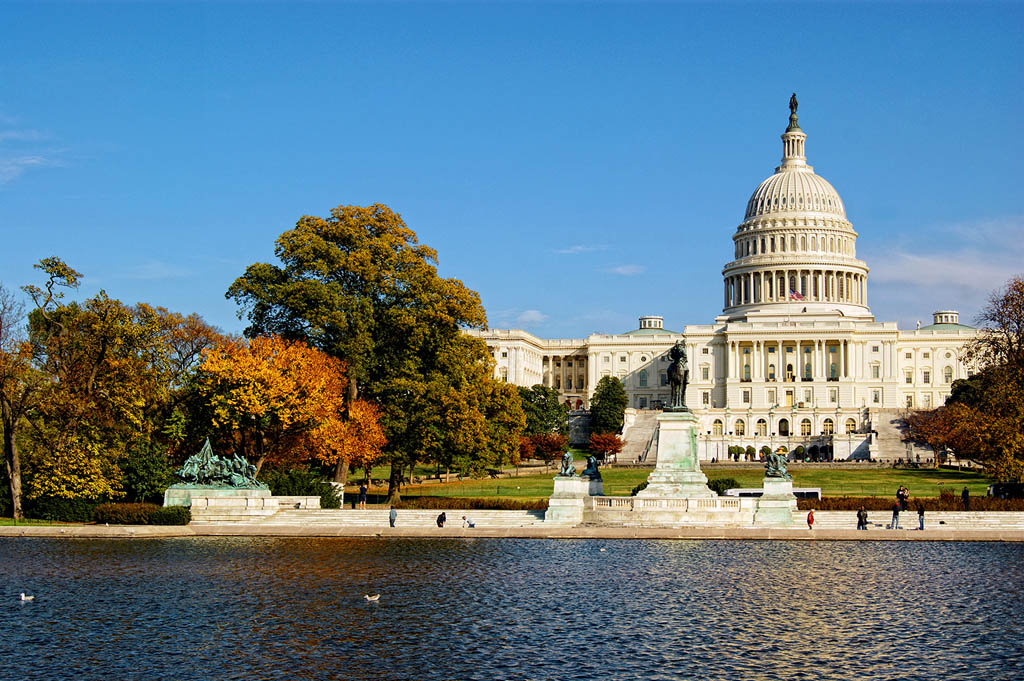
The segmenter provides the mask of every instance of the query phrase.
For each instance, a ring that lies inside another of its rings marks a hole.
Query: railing
[[[743,498],[735,497],[679,498],[612,497],[588,497],[594,509],[607,509],[636,511],[653,510],[674,510],[688,512],[731,512],[740,511],[744,504]]]

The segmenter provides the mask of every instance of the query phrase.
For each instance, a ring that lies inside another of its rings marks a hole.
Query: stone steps
[[[660,411],[637,411],[632,424],[624,431],[623,436],[624,446],[618,457],[618,462],[629,463],[636,459],[642,459],[648,446],[654,437],[658,428],[657,417]],[[652,464],[656,462],[656,446],[652,443],[646,458],[642,460],[646,464]]]
[[[461,526],[461,517],[465,515],[472,519],[477,527],[523,527],[544,524],[544,511],[468,511],[464,509],[398,510],[397,524],[403,527],[436,527],[436,518],[442,511],[446,513],[448,526]],[[256,521],[262,525],[341,525],[355,527],[389,527],[389,511],[380,509],[354,510],[298,510],[290,509],[281,511],[270,517]]]
[[[925,511],[925,528],[930,529],[956,529],[1001,530],[1024,530],[1024,512],[960,512]],[[815,529],[856,529],[856,511],[815,511]],[[868,529],[888,529],[892,516],[891,511],[868,511]],[[900,527],[906,529],[918,529],[918,516],[914,510],[899,513]],[[797,526],[806,526],[806,511],[800,511],[793,515]]]

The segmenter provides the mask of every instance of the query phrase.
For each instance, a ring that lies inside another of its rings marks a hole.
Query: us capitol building
[[[895,322],[876,322],[868,306],[868,265],[856,257],[856,232],[833,185],[815,173],[805,158],[806,135],[799,126],[794,95],[788,126],[782,136],[782,163],[754,191],[746,205],[745,216],[733,235],[734,258],[723,266],[723,311],[710,325],[687,325],[681,333],[664,329],[662,316],[640,316],[638,329],[615,335],[593,334],[584,339],[542,339],[522,330],[471,331],[485,341],[496,360],[495,377],[521,386],[544,385],[555,388],[574,409],[587,408],[599,378],[613,375],[622,381],[628,396],[627,427],[647,410],[658,410],[668,399],[668,352],[678,339],[685,341],[690,372],[685,402],[700,420],[699,454],[702,459],[725,458],[728,446],[813,447],[837,459],[878,457],[878,427],[904,409],[929,409],[943,404],[953,381],[971,375],[959,354],[964,344],[975,336],[976,329],[959,323],[957,311],[935,311],[933,323],[911,331],[898,329]]]

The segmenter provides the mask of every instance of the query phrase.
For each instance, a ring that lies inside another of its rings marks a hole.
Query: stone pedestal
[[[180,484],[171,486],[165,491],[164,506],[180,506],[191,507],[193,498],[256,498],[271,497],[270,489],[249,489],[218,487],[203,487]]]
[[[764,477],[763,482],[763,495],[758,499],[754,517],[754,525],[764,527],[791,527],[793,523],[793,513],[797,508],[797,502],[794,494],[792,480]]]
[[[603,482],[599,480],[590,480],[586,478],[555,476],[554,481],[554,491],[548,502],[548,508],[545,514],[545,522],[576,525],[582,522],[585,499],[589,496],[603,496]]]
[[[667,411],[658,415],[659,435],[656,467],[648,477],[648,486],[637,494],[638,497],[673,498],[703,498],[717,496],[707,487],[707,476],[700,471],[697,454],[696,433],[699,424],[697,418],[689,411],[677,412]]]

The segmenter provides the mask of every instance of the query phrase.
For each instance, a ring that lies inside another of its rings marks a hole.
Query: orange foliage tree
[[[592,453],[601,457],[607,461],[609,457],[616,455],[621,452],[624,443],[615,433],[593,433],[590,437],[589,444],[589,448]]]
[[[345,398],[348,383],[343,362],[301,342],[288,342],[277,336],[262,336],[251,339],[248,344],[238,339],[227,339],[204,351],[198,378],[200,392],[210,403],[215,426],[229,431],[237,449],[259,468],[268,462],[278,465],[294,464],[315,459],[327,465],[346,461],[369,466],[378,457],[385,442],[375,405],[358,399],[346,407]]]

